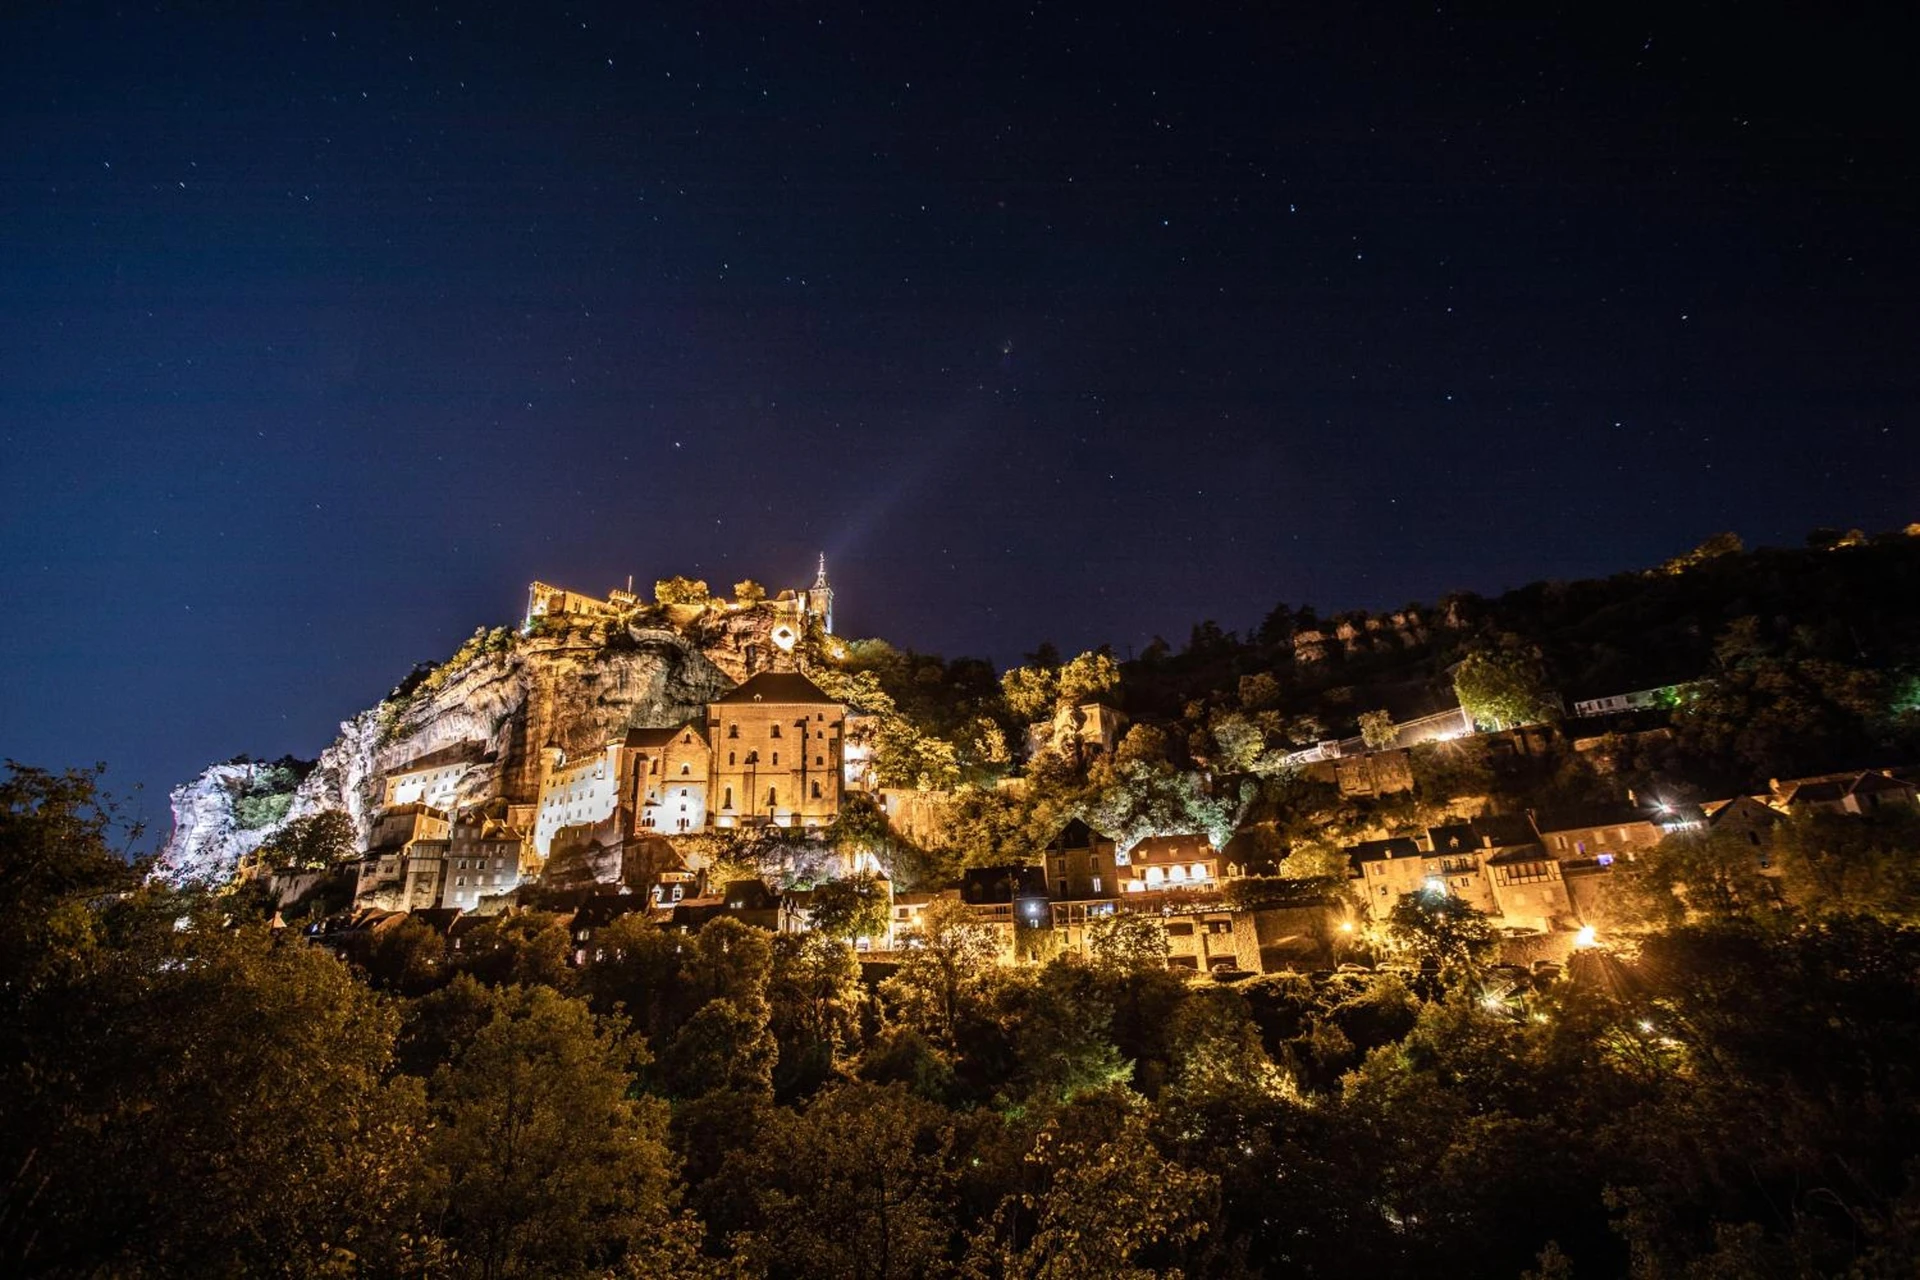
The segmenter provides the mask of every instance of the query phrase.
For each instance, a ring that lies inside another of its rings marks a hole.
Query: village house
[[[1146,837],[1125,852],[1115,854],[1115,878],[1120,891],[1129,894],[1170,888],[1207,889],[1217,888],[1221,877],[1219,855],[1208,836],[1200,833]]]
[[[526,836],[507,822],[504,804],[497,803],[453,812],[444,854],[443,885],[438,907],[460,908],[467,912],[498,910],[512,890],[538,876],[543,864]]]
[[[1052,899],[1056,900],[1112,898],[1122,892],[1114,842],[1093,831],[1083,820],[1076,818],[1066,824],[1047,845],[1042,855]]]
[[[1816,811],[1857,815],[1870,814],[1889,806],[1915,807],[1920,804],[1920,796],[1914,784],[1893,776],[1890,771],[1870,770],[1782,781],[1772,779],[1770,786],[1774,806],[1788,813]]]
[[[418,802],[383,810],[374,821],[367,853],[355,863],[356,879],[353,902],[356,909],[376,909],[403,913],[418,907],[438,907],[446,867],[448,823],[445,813]]]

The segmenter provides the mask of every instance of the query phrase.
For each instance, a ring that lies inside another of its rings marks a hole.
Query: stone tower
[[[819,557],[817,575],[808,593],[808,605],[811,612],[822,617],[825,633],[833,634],[833,604],[834,594],[827,575],[824,552]]]

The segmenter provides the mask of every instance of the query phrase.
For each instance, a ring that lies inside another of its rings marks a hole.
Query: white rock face
[[[246,784],[246,766],[217,765],[170,793],[176,827],[158,862],[158,874],[172,882],[228,880],[239,862],[289,823],[329,808],[347,812],[365,842],[384,773],[446,747],[482,742],[483,760],[460,780],[460,804],[500,797],[530,803],[537,799],[540,752],[551,741],[575,756],[600,749],[631,727],[670,727],[704,716],[706,702],[735,686],[745,653],[759,669],[773,665],[763,654],[796,665],[763,635],[775,621],[769,609],[730,614],[724,626],[697,628],[694,636],[666,627],[634,627],[610,641],[601,625],[556,629],[553,633],[518,638],[503,651],[480,653],[401,704],[384,703],[341,724],[339,735],[298,788],[282,823],[245,830],[234,820],[233,801]]]

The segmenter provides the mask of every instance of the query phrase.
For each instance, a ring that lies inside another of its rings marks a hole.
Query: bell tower
[[[808,604],[810,611],[822,617],[825,633],[833,634],[833,605],[834,593],[828,578],[824,552],[819,557],[816,577],[808,593]]]

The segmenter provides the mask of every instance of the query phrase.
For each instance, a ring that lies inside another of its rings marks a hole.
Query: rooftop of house
[[[1864,771],[1860,773],[1775,783],[1776,790],[1788,804],[1834,802],[1855,795],[1895,793],[1908,793],[1915,790],[1913,784],[1889,776],[1879,771]]]
[[[684,732],[690,732],[704,744],[705,738],[703,728],[690,721],[676,726],[632,728],[627,731],[623,745],[628,748],[660,748],[667,745]]]
[[[1209,837],[1203,833],[1184,834],[1147,837],[1134,845],[1130,852],[1131,861],[1137,864],[1157,862],[1184,862],[1197,858],[1214,857],[1217,853]]]
[[[1382,861],[1400,857],[1419,857],[1422,853],[1415,838],[1410,836],[1403,836],[1365,841],[1345,848],[1350,864],[1357,869],[1364,863]]]
[[[1097,840],[1105,842],[1105,838],[1100,836],[1092,830],[1085,821],[1077,817],[1072,819],[1056,833],[1047,846],[1050,850],[1059,851],[1071,849],[1091,849]]]
[[[763,672],[752,677],[733,690],[714,700],[716,705],[735,705],[745,703],[763,703],[787,705],[838,705],[837,701],[829,696],[804,675],[796,672]]]
[[[1657,810],[1624,803],[1601,804],[1537,811],[1533,817],[1534,829],[1541,835],[1556,832],[1568,832],[1658,822],[1663,815]]]
[[[997,867],[969,869],[962,874],[961,899],[970,904],[1011,903],[1015,897],[1046,896],[1044,868],[1028,865],[1010,865]]]
[[[1544,847],[1536,843],[1516,846],[1505,849],[1488,859],[1487,866],[1502,866],[1529,862],[1552,861]]]

